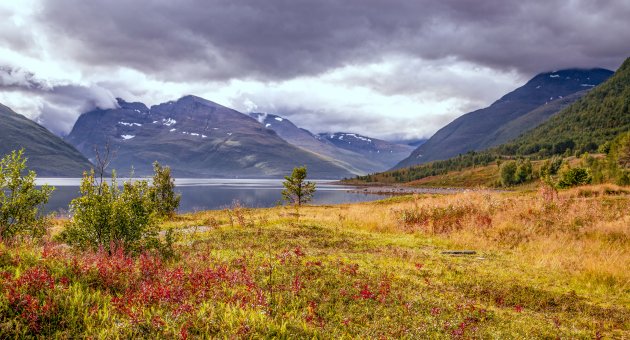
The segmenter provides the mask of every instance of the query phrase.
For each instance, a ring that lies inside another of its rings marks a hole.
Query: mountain
[[[409,140],[404,140],[398,141],[395,143],[401,144],[405,144],[413,147],[416,148],[420,146],[426,142],[428,140],[426,139],[413,139]]]
[[[40,176],[47,177],[80,177],[85,170],[89,170],[92,165],[83,155],[72,146],[53,134],[45,128],[5,106],[0,103],[0,157],[14,150],[25,149],[25,155],[28,159],[27,164],[28,169],[33,170]]]
[[[360,154],[365,158],[376,160],[390,168],[402,159],[408,156],[413,149],[410,145],[394,143],[353,133],[339,132],[334,133],[320,133],[318,138],[326,140],[339,148],[354,152]]]
[[[522,86],[504,96],[486,108],[474,111],[461,116],[441,129],[426,142],[412,152],[410,156],[397,164],[395,168],[401,168],[436,160],[446,159],[473,150],[481,150],[498,145],[527,131],[579,98],[584,92],[598,85],[610,77],[613,72],[605,69],[570,69],[559,71],[539,74]],[[513,123],[520,119],[519,123]]]
[[[621,133],[630,131],[630,58],[628,58],[613,75],[603,83],[587,93],[571,105],[542,124],[499,148],[500,153],[508,153],[529,154],[538,153],[542,155],[561,152],[565,149],[582,152],[588,152],[595,151],[601,145],[612,140]]]
[[[348,143],[339,143],[335,140],[327,139],[328,134],[316,135],[305,129],[297,127],[294,123],[287,119],[276,115],[263,113],[251,113],[250,115],[263,124],[266,128],[274,131],[287,142],[331,160],[354,174],[364,174],[381,171],[388,169],[406,156],[414,149],[405,145],[401,145],[353,134],[348,134],[347,141],[352,141],[350,135],[373,141],[366,146],[363,140],[354,141],[357,148],[348,147]],[[396,150],[395,155],[392,151],[389,155],[381,154],[381,150],[386,151]]]
[[[442,178],[436,177],[415,183],[420,184],[435,183],[442,185],[446,183],[475,183],[496,181],[498,168],[493,164],[493,172],[486,166],[498,160],[525,157],[531,159],[546,159],[555,155],[580,155],[586,152],[600,151],[600,147],[612,142],[622,134],[630,131],[630,58],[628,58],[614,74],[605,81],[586,93],[580,92],[563,98],[565,102],[556,102],[562,109],[536,127],[524,133],[507,143],[478,152],[471,152],[444,160],[440,160],[353,179],[349,183],[379,182],[386,183],[405,183],[435,176],[446,176]],[[514,123],[530,124],[532,120],[541,119],[549,115],[548,107],[542,106],[506,125],[505,134]]]
[[[136,175],[144,176],[152,173],[152,162],[157,161],[171,167],[174,175],[180,177],[278,177],[288,174],[296,166],[307,165],[310,178],[338,178],[352,175],[349,171],[329,160],[289,144],[273,131],[266,129],[255,119],[234,110],[195,96],[185,96],[178,100],[149,107],[141,103],[129,103],[119,98],[119,108],[104,110],[97,109],[81,115],[66,140],[87,156],[94,157],[94,144],[102,148],[109,142],[115,154],[110,168],[116,169],[123,175],[133,167]]]

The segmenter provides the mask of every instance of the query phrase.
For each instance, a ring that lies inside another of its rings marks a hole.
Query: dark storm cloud
[[[264,80],[283,80],[305,75],[316,75],[342,66],[381,61],[393,55],[426,60],[437,60],[449,57],[497,69],[514,70],[529,75],[546,70],[569,67],[617,67],[628,54],[630,2],[623,0],[595,1],[560,1],[480,0],[476,1],[362,0],[278,0],[274,1],[244,0],[158,0],[151,3],[121,0],[97,1],[71,0],[45,1],[39,19],[49,31],[50,36],[69,57],[88,65],[127,66],[163,79],[173,80],[250,78]]]

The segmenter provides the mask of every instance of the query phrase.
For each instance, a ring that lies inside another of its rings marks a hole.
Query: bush
[[[169,167],[163,167],[157,162],[153,162],[154,170],[153,182],[150,193],[151,199],[155,205],[155,209],[158,216],[163,217],[168,217],[170,218],[174,216],[180,204],[181,195],[176,194],[174,189],[175,187],[174,180],[171,176],[171,172]]]
[[[80,188],[81,196],[73,200],[70,207],[73,217],[62,233],[61,238],[69,244],[83,249],[87,248],[96,249],[103,247],[109,249],[112,244],[122,246],[128,251],[135,252],[145,249],[160,249],[160,243],[158,237],[155,206],[150,196],[150,189],[147,181],[124,182],[121,190],[113,172],[111,185],[106,182],[97,183],[94,176],[94,170],[89,173],[85,173]]]
[[[560,178],[557,185],[560,188],[568,188],[581,185],[585,185],[591,183],[592,178],[587,169],[580,167],[574,168],[568,168],[560,174]]]
[[[501,184],[506,187],[514,185],[514,178],[516,173],[517,167],[517,165],[515,161],[510,161],[503,163],[500,168],[500,170]]]
[[[552,176],[557,174],[563,163],[563,159],[560,157],[555,156],[550,159],[546,160],[543,164],[540,171],[540,177]]]
[[[518,162],[518,163],[514,179],[515,183],[518,184],[525,183],[532,180],[533,176],[533,168],[531,163],[528,159],[523,161]]]
[[[45,185],[38,189],[36,188],[35,181],[36,175],[34,171],[29,171],[25,176],[23,173],[26,169],[26,160],[23,156],[23,150],[18,151],[14,151],[0,160],[0,237],[5,240],[13,239],[19,236],[26,235],[33,237],[41,237],[45,231],[45,219],[38,214],[40,207],[48,202],[49,197],[54,188]]]
[[[525,183],[532,180],[533,176],[533,168],[531,162],[528,160],[521,160],[517,161],[509,161],[502,164],[500,168],[500,172],[501,184],[506,187],[519,184]]]

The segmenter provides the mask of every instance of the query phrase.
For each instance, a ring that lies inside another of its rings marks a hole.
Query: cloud
[[[31,104],[18,101],[15,105],[19,108],[26,108],[31,113],[31,117],[55,133],[62,135],[67,133],[73,126],[79,113],[88,111],[98,108],[105,109],[118,107],[115,97],[109,90],[96,85],[85,86],[69,84],[53,84],[36,78],[34,74],[22,69],[5,66],[0,66],[0,89],[14,92]],[[11,102],[16,100],[14,96]],[[25,93],[29,97],[24,97]]]
[[[560,1],[456,1],[400,0],[396,1],[334,0],[313,1],[303,0],[260,1],[254,0],[187,0],[175,2],[167,0],[152,1],[149,5],[140,2],[120,0],[100,1],[57,0],[45,2],[39,16],[67,56],[87,64],[123,65],[166,79],[238,79],[279,80],[318,74],[345,66],[379,62],[397,54],[424,60],[437,60],[452,58],[488,67],[509,70],[514,69],[530,75],[549,69],[582,66],[616,67],[629,52],[623,43],[630,40],[627,19],[630,15],[630,3],[623,0],[596,2],[588,0]]]
[[[0,72],[0,102],[11,105],[60,134],[67,133],[78,115],[84,110],[115,105],[114,96],[153,105],[191,93],[242,111],[261,111],[288,116],[298,125],[317,132],[342,130],[354,131],[381,138],[408,137],[428,137],[443,125],[465,112],[486,106],[539,72],[572,67],[605,67],[615,70],[628,55],[630,2],[623,0],[520,1],[400,0],[269,0],[155,0],[148,2],[117,0],[24,0],[0,3],[0,65],[12,65],[11,72]]]

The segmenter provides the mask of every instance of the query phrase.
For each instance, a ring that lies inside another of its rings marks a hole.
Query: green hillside
[[[352,182],[366,182],[395,183],[408,182],[477,166],[484,166],[501,159],[524,157],[535,159],[542,159],[557,155],[579,155],[584,153],[597,151],[602,145],[612,141],[622,133],[630,131],[630,57],[622,65],[613,76],[543,123],[507,143],[479,152],[469,152],[448,159],[356,178]],[[543,106],[520,119],[537,120],[550,113]],[[514,132],[510,129],[506,129],[504,135]],[[566,98],[568,102],[574,98]]]
[[[594,151],[602,144],[613,139],[619,134],[630,130],[630,58],[628,58],[611,78],[588,93],[583,97],[570,106],[539,126],[512,141],[497,148],[500,154],[512,154],[525,155],[535,154],[543,156],[562,153],[569,149],[578,153]]]
[[[92,168],[91,163],[79,152],[75,148],[40,125],[17,113],[0,103],[0,155],[4,155],[16,150],[23,148],[28,159],[27,165],[29,169],[35,170],[39,176],[60,177],[80,177],[83,171]]]

